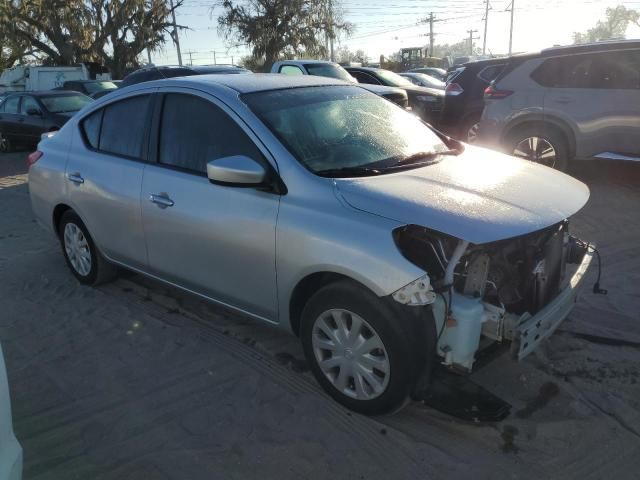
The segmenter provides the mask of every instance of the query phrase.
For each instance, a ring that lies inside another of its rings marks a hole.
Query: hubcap
[[[92,261],[91,254],[87,240],[82,231],[78,226],[72,223],[66,223],[64,231],[64,243],[65,251],[70,262],[76,272],[82,276],[88,275],[91,269],[91,265]]]
[[[556,163],[557,152],[552,144],[547,140],[541,137],[533,136],[535,137],[528,137],[517,144],[512,155],[542,164],[550,167],[554,167]]]
[[[359,400],[371,400],[382,394],[388,385],[390,374],[389,359],[382,340],[368,322],[353,312],[341,309],[331,309],[321,314],[315,321],[312,332],[312,342],[315,358],[321,370],[334,387],[343,394]]]
[[[476,121],[469,129],[467,133],[467,143],[474,143],[476,142],[478,138],[478,134],[480,123]]]

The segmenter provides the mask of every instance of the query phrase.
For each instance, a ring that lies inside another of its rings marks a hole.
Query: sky
[[[363,49],[372,61],[378,61],[380,55],[389,55],[405,47],[423,46],[428,44],[428,24],[423,22],[432,11],[435,17],[434,30],[436,43],[455,43],[469,36],[468,30],[477,30],[474,34],[476,46],[483,47],[485,0],[333,0],[343,12],[343,19],[356,25],[352,37],[339,39],[335,46],[346,46],[351,50]],[[623,1],[609,0],[515,0],[513,47],[514,52],[534,51],[555,45],[571,44],[573,32],[586,30],[605,17],[605,8],[623,4],[628,8],[640,10],[640,0]],[[250,51],[247,47],[229,47],[218,33],[216,20],[221,7],[213,7],[215,0],[184,0],[183,6],[177,10],[177,22],[189,28],[180,32],[180,41],[184,63],[213,64],[214,60],[218,63],[236,63]],[[510,12],[511,0],[490,0],[487,34],[487,53],[499,54],[508,52]],[[168,42],[162,51],[152,53],[152,62],[158,64],[178,64],[174,44]],[[640,27],[634,26],[628,29],[626,38],[640,38]]]

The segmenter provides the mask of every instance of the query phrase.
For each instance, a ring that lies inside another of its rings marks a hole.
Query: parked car
[[[440,127],[447,133],[453,137],[472,144],[477,140],[479,123],[484,106],[484,91],[487,87],[498,75],[507,63],[507,58],[483,60],[470,62],[451,70],[446,84],[444,104]]]
[[[423,73],[406,72],[398,74],[408,80],[415,85],[432,88],[440,89],[444,90],[446,86],[446,83],[436,78]]]
[[[122,80],[119,86],[121,88],[139,83],[166,78],[170,78],[186,76],[212,74],[248,74],[252,73],[251,71],[234,65],[218,65],[196,66],[188,66],[151,66],[142,68],[131,73]]]
[[[563,170],[567,168],[569,159],[587,159],[592,158],[640,161],[640,40],[604,42],[577,46],[551,48],[536,54],[514,58],[503,72],[485,92],[485,107],[480,128],[482,142],[490,145],[498,145],[511,154]]]
[[[445,82],[447,77],[447,70],[442,68],[432,67],[420,67],[422,68],[417,68],[409,70],[409,71],[405,73],[423,73],[428,75],[441,81]]]
[[[39,141],[42,134],[60,129],[69,119],[74,114],[92,101],[90,97],[77,92],[57,91],[34,92],[11,94],[0,105],[0,151],[4,152],[9,151],[17,144],[34,145]]]
[[[9,392],[9,387],[2,348],[0,345],[0,480],[18,480],[22,479],[23,457],[22,448],[17,440],[13,431],[12,423],[11,404]]]
[[[95,99],[117,89],[118,87],[113,81],[87,80],[73,80],[71,81],[65,81],[62,86],[55,90],[67,90],[80,92]]]
[[[404,110],[359,87],[335,79],[304,75],[211,75],[159,81],[122,89],[87,106],[29,156],[29,188],[35,219],[59,238],[68,267],[81,284],[97,284],[113,277],[116,265],[140,272],[299,335],[314,376],[333,398],[351,409],[370,414],[392,411],[424,386],[435,360],[460,371],[471,371],[479,345],[512,341],[513,356],[522,359],[550,335],[571,310],[592,256],[587,247],[568,233],[568,218],[584,205],[590,193],[584,184],[553,169],[449,140]]]
[[[341,65],[331,62],[319,60],[287,60],[277,62],[272,65],[271,73],[278,73],[288,75],[306,75],[319,76],[337,79],[353,83],[359,82],[345,70]],[[409,107],[408,97],[405,91],[401,89],[379,85],[374,85],[360,84],[361,87],[394,103],[405,109]]]
[[[423,87],[415,85],[408,80],[393,72],[383,69],[367,67],[347,67],[346,70],[362,84],[370,84],[390,86],[400,88],[407,92],[409,105],[416,114],[425,120],[434,124],[438,124],[440,119],[444,97],[444,92],[440,89]]]

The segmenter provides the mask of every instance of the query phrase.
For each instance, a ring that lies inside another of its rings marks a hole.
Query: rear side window
[[[6,99],[3,103],[3,109],[4,113],[14,114],[18,114],[18,109],[19,97],[14,97]]]
[[[162,112],[158,156],[158,163],[197,173],[206,173],[207,162],[219,158],[236,155],[245,155],[260,161],[261,155],[253,142],[235,122],[222,110],[207,100],[195,96],[183,94],[169,94],[165,96]]]
[[[134,158],[141,158],[149,99],[149,95],[145,95],[126,99],[107,106],[104,110],[99,145],[99,150],[106,152]]]
[[[552,58],[548,59],[530,75],[536,82],[543,86],[555,88],[620,89],[640,89],[640,50],[635,50],[604,52]]]
[[[488,83],[490,83],[497,78],[497,76],[501,73],[504,68],[505,64],[500,64],[498,65],[494,65],[486,67],[479,72],[478,75],[479,78]]]
[[[99,145],[100,132],[102,121],[102,117],[105,109],[100,109],[87,117],[83,120],[81,128],[83,132],[85,139],[90,146],[95,149],[98,149]]]
[[[369,74],[364,72],[358,71],[351,71],[350,74],[360,82],[358,83],[379,85],[380,83],[376,78]]]

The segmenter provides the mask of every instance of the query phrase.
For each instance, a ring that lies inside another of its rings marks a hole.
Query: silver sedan
[[[118,266],[139,272],[299,335],[308,361],[318,381],[333,398],[355,411],[372,414],[391,411],[428,388],[429,373],[436,360],[453,369],[470,372],[479,348],[495,342],[511,345],[515,358],[523,358],[557,327],[570,311],[591,257],[590,246],[569,235],[567,218],[580,209],[590,196],[586,186],[566,175],[541,166],[452,141],[402,109],[357,86],[324,77],[271,75],[210,75],[145,83],[113,92],[80,111],[58,132],[42,140],[30,159],[29,187],[36,220],[59,237],[69,269],[82,284],[97,284],[113,277]]]

